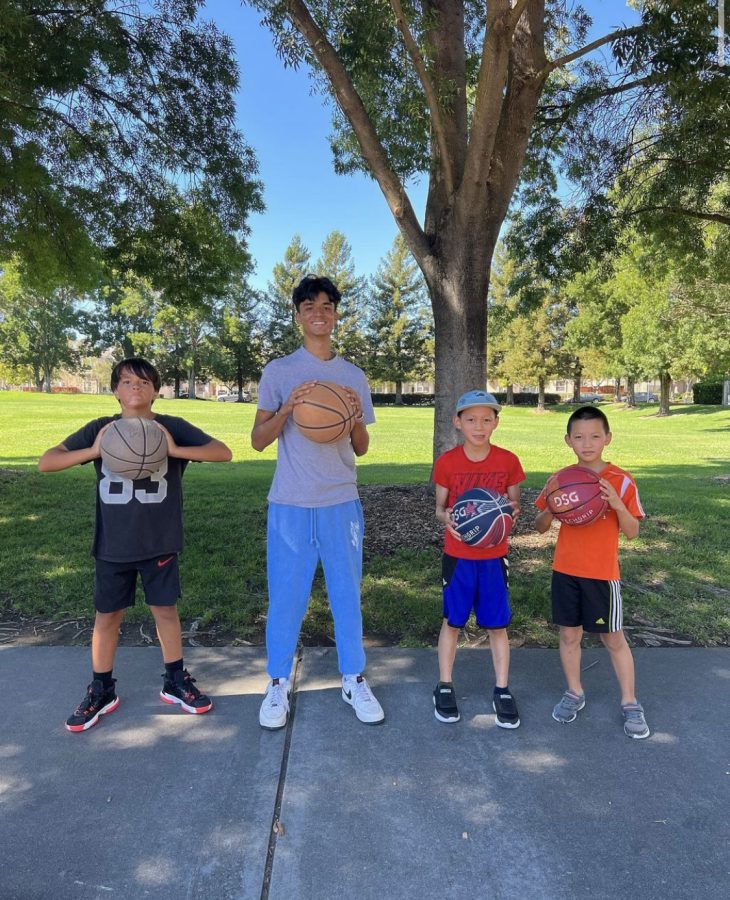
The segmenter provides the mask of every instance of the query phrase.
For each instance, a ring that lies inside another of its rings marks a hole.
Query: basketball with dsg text
[[[506,497],[492,490],[483,488],[472,488],[461,494],[453,504],[451,515],[454,528],[460,536],[463,542],[471,546],[486,548],[497,546],[505,540],[511,532],[513,524],[513,507]]]
[[[602,494],[598,475],[592,470],[579,465],[573,465],[560,470],[549,478],[546,487],[546,501],[548,509],[560,522],[573,526],[586,526],[604,514],[608,505]]]

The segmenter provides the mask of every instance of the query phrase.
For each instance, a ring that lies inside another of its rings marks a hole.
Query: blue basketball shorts
[[[482,560],[460,559],[443,553],[442,562],[443,596],[443,615],[450,627],[463,628],[473,609],[478,627],[490,629],[506,628],[513,616],[509,603],[509,565],[507,557]]]
[[[166,554],[156,558],[135,562],[114,562],[101,559],[96,559],[94,599],[95,609],[101,613],[109,613],[134,606],[138,573],[141,579],[147,604],[151,606],[174,606],[181,595],[178,554]]]

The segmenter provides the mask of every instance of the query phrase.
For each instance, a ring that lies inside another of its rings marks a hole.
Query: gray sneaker
[[[627,736],[634,739],[644,739],[650,736],[650,730],[645,719],[643,707],[638,702],[621,706],[624,718],[624,731]]]
[[[553,719],[562,724],[567,724],[572,722],[576,719],[577,713],[585,707],[585,694],[578,695],[568,689],[563,695],[560,701],[554,708],[552,712]]]

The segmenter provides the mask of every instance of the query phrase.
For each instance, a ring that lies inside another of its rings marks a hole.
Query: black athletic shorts
[[[135,595],[138,572],[141,578],[147,604],[154,606],[174,606],[181,595],[178,558],[177,554],[168,554],[156,558],[133,562],[113,562],[100,559],[96,560],[94,599],[95,608],[98,612],[107,613],[129,608],[135,604]]]
[[[622,630],[622,604],[620,580],[605,580],[580,577],[552,571],[552,615],[554,624],[572,627],[582,627],[586,632],[601,633],[610,633]]]

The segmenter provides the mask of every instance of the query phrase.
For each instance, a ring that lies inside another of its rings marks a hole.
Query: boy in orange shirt
[[[554,720],[564,724],[572,722],[585,705],[585,697],[581,683],[581,643],[584,630],[599,635],[610,656],[621,690],[621,704],[626,735],[634,739],[644,739],[650,735],[642,707],[636,698],[633,656],[622,629],[622,608],[618,554],[619,531],[631,540],[638,536],[640,519],[644,518],[636,484],[629,473],[602,459],[603,450],[613,440],[607,418],[601,410],[590,406],[578,408],[569,418],[565,440],[577,456],[578,463],[598,474],[603,497],[609,505],[606,512],[592,523],[579,527],[561,524],[553,560],[552,593],[553,622],[560,626],[560,656],[568,687],[552,714]],[[548,507],[545,487],[535,502],[540,511],[536,520],[536,528],[541,534],[548,530],[554,518]]]

